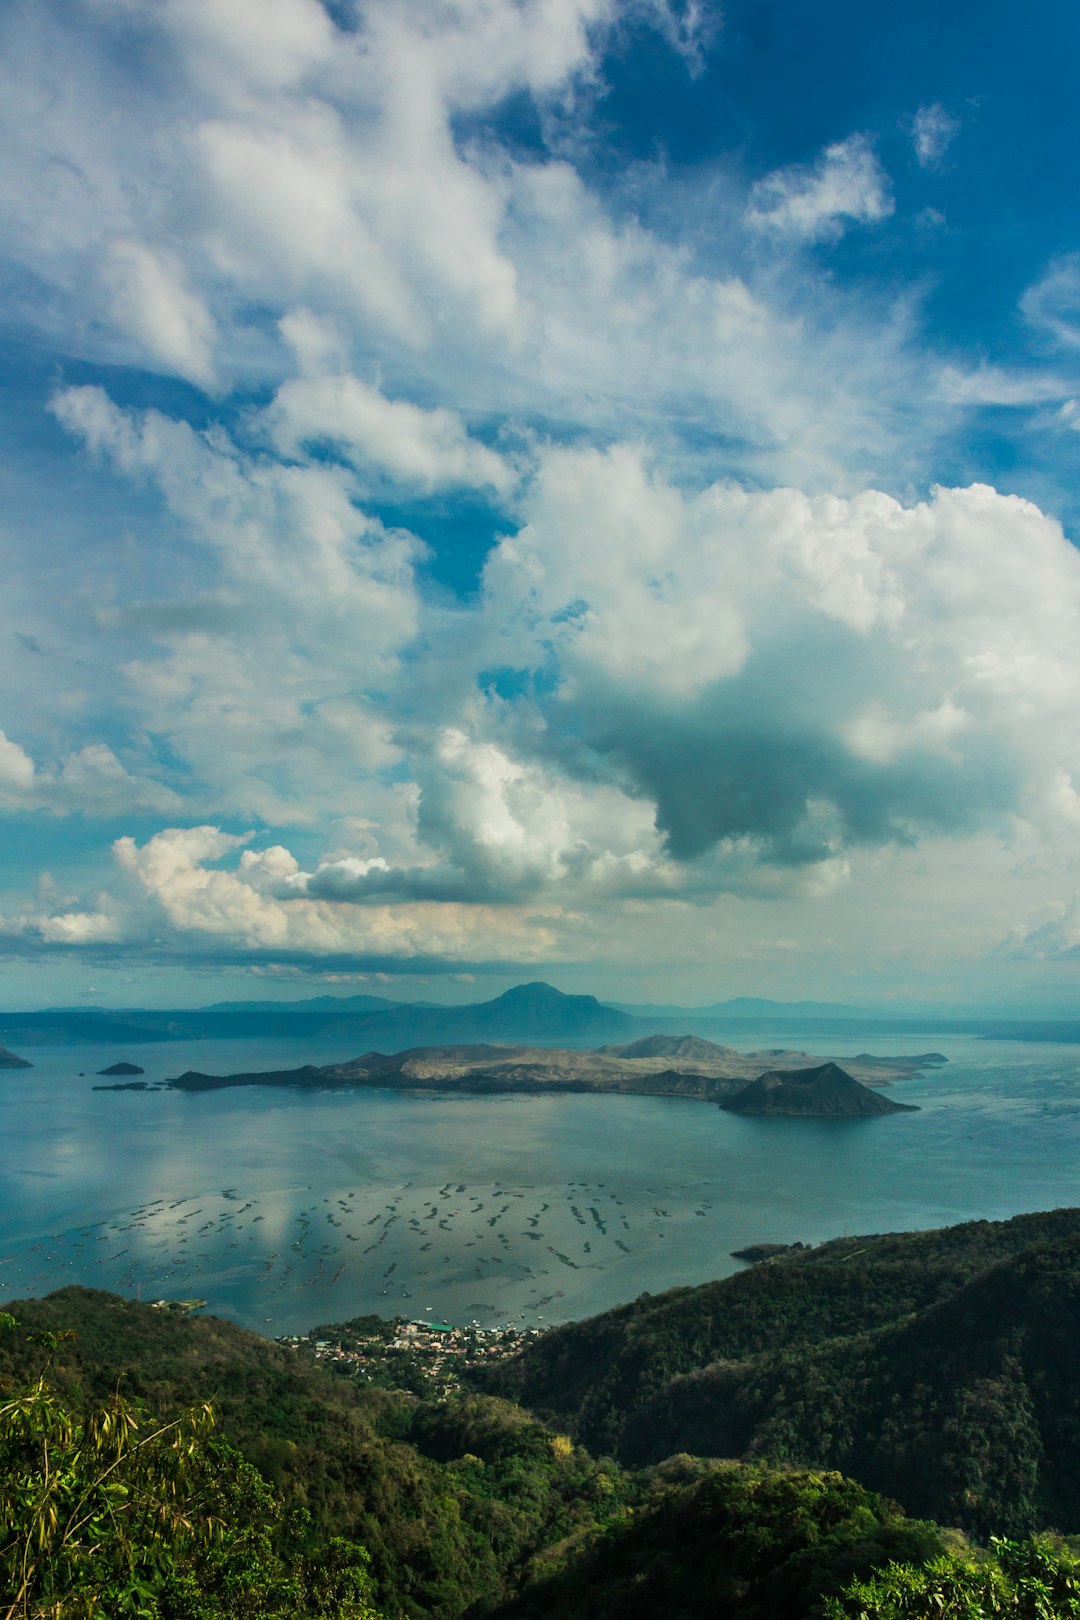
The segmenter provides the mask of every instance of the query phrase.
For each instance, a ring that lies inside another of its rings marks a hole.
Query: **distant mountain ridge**
[[[680,1005],[655,1003],[638,1004],[611,1002],[612,1006],[634,1017],[676,1019],[682,1016],[697,1019],[719,1020],[726,1018],[810,1019],[831,1018],[874,1020],[882,1016],[880,1011],[845,1004],[807,1000],[788,1002],[765,998],[743,996],[700,1006],[685,1007]]]
[[[366,994],[359,994],[341,997],[325,994],[318,996],[283,1002],[279,1000],[233,1000],[214,1003],[202,1010],[212,1013],[223,1012],[279,1012],[324,1011],[345,1013],[368,1012],[375,1013],[396,1010],[406,1007],[429,1007],[439,1005],[430,1001],[402,1002],[388,997]]]
[[[213,1038],[304,1039],[339,1039],[354,1051],[366,1048],[394,1051],[420,1045],[491,1040],[553,1044],[629,1040],[652,1029],[589,995],[567,995],[542,982],[519,985],[488,1001],[457,1006],[385,1002],[371,1009],[375,997],[340,998],[320,997],[297,1003],[225,1003],[197,1009],[50,1009],[36,1012],[0,1014],[0,1039],[19,1045],[137,1043]]]
[[[339,997],[324,995],[293,1002],[224,1002],[193,1009],[53,1008],[24,1012],[0,1012],[0,1040],[8,1046],[141,1044],[207,1039],[241,1039],[339,1042],[346,1053],[376,1049],[388,1053],[423,1045],[494,1041],[552,1045],[628,1044],[647,1037],[698,1038],[721,1044],[736,1031],[756,1036],[773,1030],[786,1045],[793,1023],[801,1022],[804,1038],[811,1033],[819,1051],[832,1034],[862,1040],[875,1033],[923,1038],[932,1028],[970,1035],[1080,1043],[1080,1022],[1033,1023],[986,1019],[919,1019],[871,1014],[838,1004],[806,1002],[782,1003],[744,998],[699,1009],[660,1007],[655,1010],[608,1004],[591,995],[566,994],[540,981],[519,985],[490,1000],[456,1005],[422,1002],[404,1003],[366,995]]]

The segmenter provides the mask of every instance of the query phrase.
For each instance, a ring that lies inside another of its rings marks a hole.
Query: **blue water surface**
[[[936,1048],[951,1061],[891,1091],[920,1111],[859,1120],[752,1119],[689,1100],[580,1095],[437,1098],[420,1094],[239,1089],[200,1094],[95,1090],[97,1071],[120,1058],[142,1065],[151,1086],[190,1067],[220,1073],[338,1060],[355,1054],[280,1041],[187,1042],[125,1048],[29,1048],[33,1069],[0,1072],[0,1304],[76,1282],[148,1299],[202,1297],[213,1312],[273,1335],[367,1312],[460,1322],[541,1324],[583,1316],[650,1291],[719,1277],[740,1268],[730,1252],[754,1241],[820,1241],[842,1234],[914,1229],[1080,1203],[1080,1047],[935,1036],[924,1042],[865,1031],[831,1043],[828,1057]],[[746,1050],[777,1046],[776,1035],[731,1041]],[[793,1029],[784,1044],[813,1048],[814,1036]]]

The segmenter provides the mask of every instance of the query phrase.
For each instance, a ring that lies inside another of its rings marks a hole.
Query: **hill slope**
[[[1074,1377],[1072,1345],[1080,1331],[1080,1211],[1070,1210],[930,1232],[837,1241],[700,1288],[679,1289],[552,1332],[516,1360],[490,1372],[484,1386],[511,1395],[566,1427],[591,1448],[640,1465],[682,1450],[841,1468],[914,1511],[985,1534],[996,1528],[1019,1534],[1037,1523],[1080,1530],[1080,1383]]]
[[[51,1378],[69,1398],[107,1399],[114,1390],[142,1398],[161,1416],[209,1398],[225,1433],[281,1490],[287,1502],[311,1514],[316,1535],[343,1534],[369,1546],[379,1584],[378,1605],[388,1620],[449,1620],[515,1612],[561,1620],[571,1615],[660,1613],[711,1620],[720,1594],[728,1620],[810,1620],[819,1595],[895,1556],[919,1559],[942,1545],[935,1527],[911,1523],[892,1505],[844,1479],[699,1464],[688,1458],[669,1468],[635,1474],[593,1459],[506,1402],[468,1394],[431,1404],[399,1391],[361,1387],[296,1352],[212,1318],[185,1318],[95,1291],[68,1288],[43,1300],[12,1305],[24,1332],[0,1334],[0,1382],[35,1375],[43,1350],[26,1342],[25,1332],[78,1331],[75,1342],[61,1342]],[[632,1593],[638,1607],[597,1608],[597,1580],[615,1595]],[[662,1554],[673,1533],[680,1537],[678,1560]]]
[[[279,1488],[288,1504],[310,1513],[316,1533],[345,1535],[369,1547],[378,1580],[380,1607],[390,1620],[456,1620],[473,1602],[499,1600],[513,1590],[526,1562],[542,1546],[584,1529],[599,1530],[609,1517],[648,1496],[650,1487],[611,1465],[600,1467],[581,1450],[555,1460],[551,1433],[517,1408],[485,1397],[465,1396],[451,1407],[421,1401],[406,1392],[363,1387],[286,1347],[214,1318],[183,1317],[97,1291],[69,1287],[41,1300],[16,1301],[7,1307],[20,1323],[20,1333],[0,1333],[0,1383],[34,1376],[43,1350],[25,1341],[25,1332],[76,1330],[77,1339],[61,1344],[51,1378],[64,1394],[104,1401],[114,1391],[143,1400],[159,1416],[171,1415],[200,1401],[212,1401],[223,1434]]]
[[[763,1073],[745,1087],[721,1101],[721,1107],[730,1112],[769,1117],[788,1117],[843,1118],[868,1117],[910,1110],[912,1106],[894,1102],[861,1083],[833,1061],[817,1066],[793,1070],[774,1069]]]
[[[672,1035],[657,1033],[626,1044],[604,1046],[602,1050],[614,1056],[628,1059],[647,1058],[679,1059],[707,1063],[730,1058],[737,1056],[735,1049],[708,1041],[692,1035]]]

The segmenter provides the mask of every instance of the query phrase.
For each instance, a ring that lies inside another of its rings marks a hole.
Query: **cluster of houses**
[[[511,1356],[542,1334],[544,1329],[504,1327],[484,1330],[475,1322],[466,1327],[456,1327],[442,1322],[370,1319],[317,1329],[306,1335],[281,1336],[279,1343],[313,1354],[316,1359],[340,1371],[377,1383],[390,1383],[421,1388],[425,1394],[444,1395],[458,1388],[464,1369]]]

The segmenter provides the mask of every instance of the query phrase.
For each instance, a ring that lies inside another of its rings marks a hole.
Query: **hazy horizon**
[[[560,990],[563,995],[592,997],[605,1006],[621,1009],[642,1020],[677,1018],[682,1012],[699,1020],[719,1008],[718,1021],[722,1022],[727,1008],[739,1008],[740,1012],[726,1014],[741,1024],[750,1024],[757,1015],[766,1023],[787,1018],[793,1026],[849,1019],[853,1022],[904,1021],[945,1024],[971,1022],[1076,1023],[1080,1029],[1080,1014],[1074,1005],[1044,1006],[969,1003],[953,1005],[914,1004],[889,1005],[885,1000],[872,1006],[822,999],[743,995],[698,1002],[660,1001],[655,998],[634,1000],[618,994],[599,995],[581,983]],[[489,1003],[529,984],[551,984],[546,980],[524,980],[493,975],[491,979],[451,985],[448,976],[427,981],[410,994],[392,984],[368,991],[329,985],[277,987],[278,994],[249,993],[225,997],[199,997],[188,983],[189,999],[156,1003],[105,999],[101,994],[73,1003],[56,1000],[34,1003],[5,1002],[0,1008],[0,1015],[55,1010],[72,1012],[107,1011],[179,1011],[235,1006],[269,1006],[286,1008],[329,999],[346,1004],[355,999],[385,1002],[387,1006],[458,1007]]]

